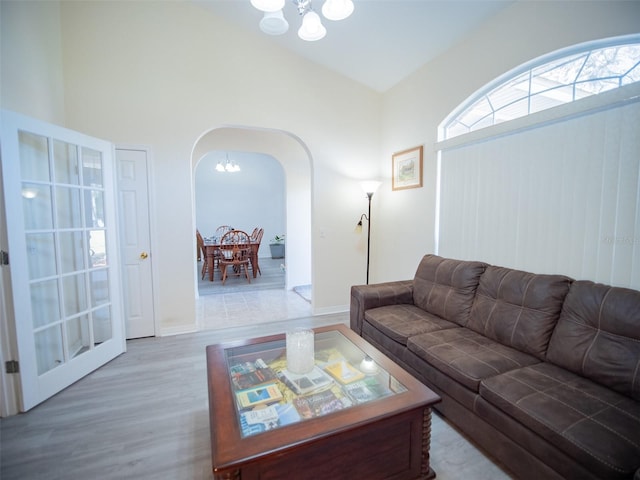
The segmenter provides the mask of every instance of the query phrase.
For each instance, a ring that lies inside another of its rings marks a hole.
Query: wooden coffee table
[[[311,378],[320,389],[295,393],[309,381],[286,373],[285,334],[210,346],[206,348],[207,359],[212,463],[214,480],[281,480],[285,478],[308,479],[395,479],[400,480],[433,478],[435,474],[429,464],[431,424],[431,406],[441,398],[344,325],[340,324],[315,329],[315,359],[317,378]],[[261,403],[254,407],[242,408],[240,402],[264,402],[269,394],[273,395],[271,402]],[[363,367],[361,361],[368,356],[375,363],[373,372]],[[335,378],[336,365],[340,365],[345,378]],[[334,371],[334,376],[327,375],[328,381],[322,376],[330,371]]]

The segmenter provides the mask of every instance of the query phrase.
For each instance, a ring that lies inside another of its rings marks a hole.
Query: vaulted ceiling
[[[298,38],[297,33],[301,20],[292,0],[286,0],[284,14],[290,26],[288,32],[279,36],[270,36],[261,32],[258,25],[263,15],[251,5],[250,0],[194,0],[200,5],[241,29],[263,36],[266,41],[273,42],[300,55],[381,92],[385,91],[426,63],[462,40],[487,20],[512,4],[515,0],[354,0],[356,10],[349,18],[337,22],[322,19],[327,31],[326,37],[316,42],[307,42]],[[320,12],[323,0],[311,0],[315,11]]]

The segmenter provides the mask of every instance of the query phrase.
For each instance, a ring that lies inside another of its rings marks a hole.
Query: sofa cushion
[[[407,343],[407,348],[450,377],[477,392],[481,380],[514,369],[540,362],[537,358],[508,347],[466,328],[457,328],[426,333],[410,337]]]
[[[406,345],[408,337],[419,334],[436,330],[458,327],[455,323],[449,322],[441,318],[431,314],[411,304],[405,304],[401,305],[392,305],[370,309],[365,312],[365,321],[369,323],[388,336],[397,342]]]
[[[608,286],[587,281],[578,281],[573,284],[567,297],[557,326],[552,335],[547,356],[548,361],[640,401],[640,291]]]
[[[447,259],[434,255],[425,255],[419,265],[414,278],[413,297],[414,304],[428,312],[463,326],[466,325],[480,277],[487,265],[481,262]]]
[[[549,340],[561,311],[563,302],[571,284],[571,278],[559,275],[542,275],[501,267],[489,266],[482,275],[467,327],[501,343],[544,360]]]
[[[479,395],[525,425],[575,459],[600,478],[631,478],[640,462],[640,403],[618,393],[549,363],[544,362],[485,379],[481,383]]]

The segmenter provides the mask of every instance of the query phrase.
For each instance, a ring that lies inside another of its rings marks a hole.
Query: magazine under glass
[[[242,437],[246,437],[372,402],[407,391],[405,387],[377,364],[340,332],[328,331],[315,334],[313,370],[304,374],[293,374],[287,370],[286,349],[285,339],[231,348],[225,350],[226,359]]]

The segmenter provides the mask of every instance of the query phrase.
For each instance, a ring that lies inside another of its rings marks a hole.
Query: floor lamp
[[[369,276],[370,254],[371,223],[371,200],[373,195],[380,185],[382,183],[378,181],[365,181],[360,183],[362,190],[366,193],[368,200],[368,214],[362,214],[356,228],[361,232],[363,224],[362,225],[363,218],[367,220],[368,225],[367,234],[367,252],[366,275],[366,284],[369,285]]]

